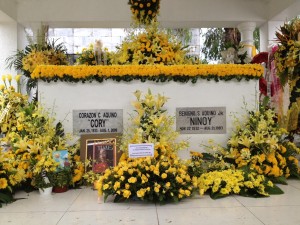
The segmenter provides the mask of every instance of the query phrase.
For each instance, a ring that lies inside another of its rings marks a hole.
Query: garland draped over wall
[[[200,65],[174,65],[170,66],[158,65],[120,65],[98,66],[87,66],[83,65],[77,66],[66,66],[44,65],[37,66],[31,75],[31,79],[41,79],[48,82],[54,81],[75,82],[90,82],[94,81],[103,82],[104,80],[111,79],[117,81],[124,81],[128,82],[134,80],[140,80],[143,82],[147,80],[159,82],[173,81],[178,82],[186,82],[191,81],[192,83],[196,83],[198,79],[215,80],[214,81],[235,79],[239,81],[243,79],[248,80],[262,78],[264,69],[261,65],[253,64],[247,64],[243,65],[237,64],[220,64],[214,65],[202,64]]]

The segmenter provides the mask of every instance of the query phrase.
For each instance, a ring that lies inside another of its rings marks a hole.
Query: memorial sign
[[[129,148],[129,158],[133,158],[150,157],[154,157],[154,144],[152,143],[145,143],[141,144],[129,144],[128,150]]]
[[[176,108],[176,129],[179,133],[184,134],[226,134],[226,107],[187,107],[185,108]]]
[[[77,135],[86,134],[90,134],[113,133],[123,133],[123,109],[105,109],[103,110],[73,110],[73,130],[74,134],[79,134]]]

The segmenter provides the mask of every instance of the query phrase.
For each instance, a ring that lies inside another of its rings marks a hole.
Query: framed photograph
[[[121,153],[119,151],[119,140],[120,134],[94,134],[90,135],[81,135],[81,158],[84,162],[87,159],[90,163],[86,168],[87,171],[92,170],[96,173],[103,173],[107,168],[116,166],[120,157]]]
[[[70,164],[68,158],[68,150],[57,150],[59,151],[54,151],[52,152],[53,156],[53,159],[57,162],[59,163],[59,167],[61,168],[68,167]]]

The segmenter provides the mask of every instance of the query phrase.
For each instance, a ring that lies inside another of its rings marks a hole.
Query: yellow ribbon
[[[251,48],[251,57],[254,57],[256,54],[256,47],[253,45],[245,44],[242,46],[249,48]]]

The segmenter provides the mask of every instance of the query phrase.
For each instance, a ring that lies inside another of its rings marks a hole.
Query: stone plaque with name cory
[[[184,134],[226,134],[226,107],[188,107],[186,108],[176,108],[176,129],[179,133]]]
[[[112,133],[123,133],[123,109],[103,109],[101,110],[73,110],[73,130],[74,134],[91,134]]]

